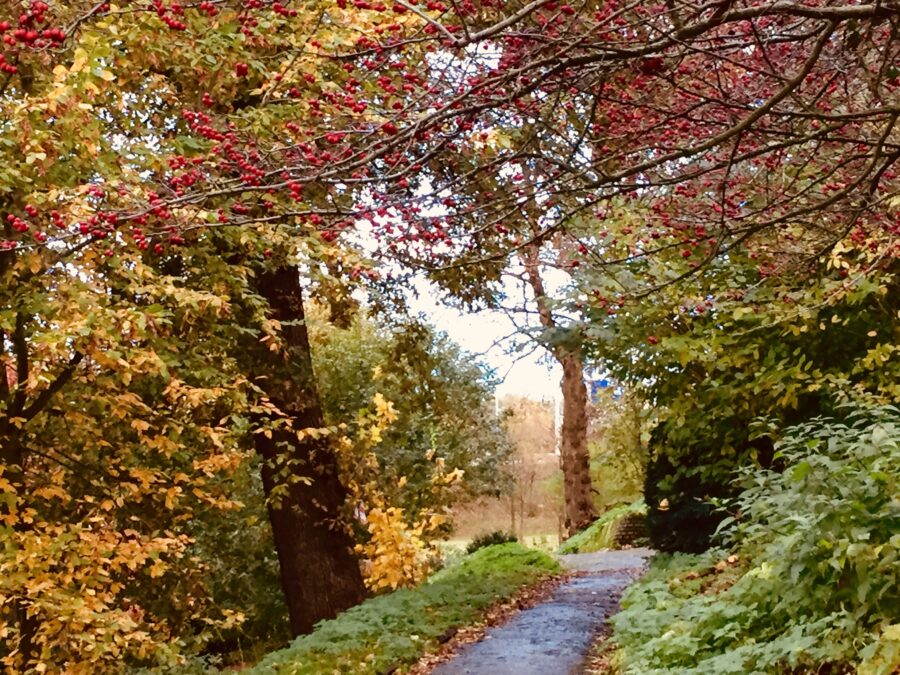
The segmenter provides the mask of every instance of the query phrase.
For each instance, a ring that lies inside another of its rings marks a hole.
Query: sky
[[[513,355],[507,354],[510,344],[505,338],[517,330],[512,321],[502,311],[484,311],[477,313],[462,312],[442,304],[440,290],[424,278],[412,279],[412,291],[406,296],[412,314],[421,314],[437,329],[444,332],[465,350],[475,355],[495,371],[496,377],[502,380],[496,390],[497,397],[520,396],[540,400],[557,400],[562,369],[547,359],[543,349],[530,350]],[[377,238],[373,236],[371,223],[359,221],[356,228],[357,242],[363,250],[374,253],[380,245]],[[567,277],[547,269],[544,273],[545,288],[552,294],[566,283]],[[506,296],[521,304],[522,289],[507,280],[503,289]]]
[[[529,350],[513,355],[508,354],[509,342],[504,339],[515,330],[515,326],[502,311],[484,311],[476,313],[465,313],[443,305],[436,289],[420,289],[417,297],[409,297],[411,308],[414,313],[421,312],[437,329],[445,332],[464,349],[495,369],[497,377],[503,380],[497,388],[497,396],[501,398],[508,395],[528,397],[534,399],[555,399],[558,393],[561,370],[557,364],[550,365],[542,348],[528,354]]]

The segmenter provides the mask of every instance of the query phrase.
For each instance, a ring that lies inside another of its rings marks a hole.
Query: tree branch
[[[12,338],[13,347],[16,359],[16,371],[17,383],[16,392],[9,410],[9,417],[17,417],[24,408],[26,397],[25,388],[29,375],[29,365],[26,335],[26,319],[24,314],[20,312],[16,315],[15,329]]]
[[[32,419],[43,410],[55,394],[60,391],[71,378],[78,366],[84,358],[84,354],[76,351],[70,360],[68,365],[63,369],[57,377],[27,408],[22,411],[22,416],[27,421]]]

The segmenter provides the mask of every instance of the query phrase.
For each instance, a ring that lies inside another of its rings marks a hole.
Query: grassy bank
[[[564,541],[557,551],[561,554],[584,553],[597,551],[614,547],[614,537],[617,526],[623,517],[632,514],[646,514],[646,507],[642,499],[633,503],[620,506],[606,512],[585,529]]]
[[[393,667],[413,663],[424,653],[437,644],[437,638],[451,628],[476,623],[489,606],[512,596],[517,590],[559,570],[557,563],[546,554],[512,543],[480,549],[457,564],[434,575],[429,581],[414,589],[402,590],[373,598],[329,621],[322,622],[312,634],[298,638],[287,648],[271,653],[250,672],[257,673],[287,673],[324,675],[334,673],[381,673]]]

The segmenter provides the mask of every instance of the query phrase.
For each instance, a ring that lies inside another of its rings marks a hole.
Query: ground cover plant
[[[317,675],[325,673],[382,673],[393,667],[414,662],[449,629],[474,623],[490,605],[508,598],[519,589],[560,570],[558,564],[546,554],[514,543],[507,543],[479,549],[455,565],[441,571],[417,588],[400,590],[373,598],[331,620],[320,623],[313,633],[296,639],[289,647],[272,653],[253,669],[254,673],[291,673]]]
[[[790,429],[776,451],[785,471],[743,471],[741,493],[727,527],[729,547],[695,555],[659,556],[646,577],[624,594],[622,612],[612,620],[623,673],[719,674],[853,672],[869,675],[888,675],[900,667],[900,504],[897,491],[900,472],[900,411],[890,406],[873,409],[842,408],[843,418],[815,419]]]

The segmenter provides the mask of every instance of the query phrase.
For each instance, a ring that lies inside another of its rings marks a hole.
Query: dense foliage
[[[312,634],[295,640],[290,647],[270,654],[252,672],[265,673],[282,672],[315,675],[332,672],[379,673],[416,661],[421,654],[435,646],[437,639],[449,629],[470,624],[477,620],[489,605],[508,598],[518,589],[559,570],[558,564],[545,554],[513,543],[481,548],[458,563],[439,572],[416,589],[404,589],[369,600],[341,615],[338,619],[321,623]]]
[[[379,548],[397,554],[369,577],[386,586],[412,583],[424,575],[420,543],[442,524],[423,502],[429,480],[442,496],[460,480],[441,452],[468,466],[474,492],[490,491],[490,466],[502,448],[493,424],[476,457],[451,427],[477,423],[483,394],[477,369],[428,370],[414,333],[395,344],[411,356],[384,381],[402,394],[392,401],[362,376],[340,401],[345,374],[334,368],[326,421],[311,356],[303,295],[322,301],[337,326],[367,288],[388,313],[399,314],[411,277],[424,274],[465,305],[503,303],[500,281],[511,260],[542,247],[567,274],[571,301],[551,308],[566,320],[542,338],[561,355],[583,395],[582,356],[596,359],[641,392],[660,420],[652,439],[647,502],[659,543],[675,548],[658,533],[697,532],[692,548],[703,547],[717,517],[698,503],[727,485],[735,467],[780,470],[772,445],[784,427],[833,410],[840,394],[898,398],[898,207],[900,9],[896,1],[764,0],[626,2],[334,0],[11,1],[0,5],[0,660],[6,669],[103,671],[179,662],[240,622],[238,610],[218,605],[211,573],[236,563],[204,559],[216,546],[204,529],[221,521],[236,545],[261,521],[236,516],[240,495],[264,496],[294,633],[361,600],[366,590],[352,548],[353,509],[362,499],[370,516],[360,553],[376,559]],[[446,384],[477,405],[454,406],[441,398]],[[408,398],[433,407],[427,415],[403,410]],[[263,474],[262,494],[248,484],[255,468]],[[381,440],[398,452],[379,458]]]
[[[733,495],[731,478],[737,466],[773,467],[772,443],[784,427],[830,411],[842,394],[872,395],[884,402],[897,400],[900,377],[896,355],[899,332],[896,264],[884,258],[884,250],[874,241],[870,245],[847,245],[822,262],[810,257],[808,267],[771,278],[761,277],[752,261],[734,254],[727,264],[713,264],[690,280],[609,314],[600,303],[587,310],[582,330],[595,338],[590,344],[595,356],[648,401],[659,424],[650,432],[646,492],[653,543],[659,548],[698,551],[706,547],[719,519],[704,501]],[[602,270],[585,270],[586,287],[601,278]],[[804,254],[814,256],[812,243]]]
[[[851,667],[860,673],[888,675],[900,667],[900,627],[896,611],[900,604],[900,506],[897,501],[900,466],[900,411],[892,407],[870,409],[841,407],[839,418],[818,418],[788,430],[776,451],[785,468],[782,472],[744,470],[741,481],[743,489],[726,526],[730,544],[728,550],[714,550],[699,556],[663,557],[655,562],[651,573],[625,594],[622,613],[615,618],[615,638],[621,646],[624,673],[749,673],[821,672],[826,665],[840,673]]]
[[[125,659],[169,660],[199,647],[239,615],[221,611],[212,603],[206,566],[192,550],[191,521],[214,519],[237,507],[229,481],[247,457],[245,435],[260,396],[233,359],[233,327],[221,320],[254,303],[239,274],[217,276],[204,250],[195,250],[171,263],[187,266],[177,277],[164,265],[148,264],[127,251],[113,269],[96,250],[88,248],[61,266],[47,250],[0,262],[4,278],[0,337],[15,345],[13,360],[2,359],[7,378],[0,378],[0,444],[4,458],[0,470],[0,634],[0,656],[14,669],[18,656],[10,649],[23,616],[32,622],[31,643],[47,661],[67,668],[83,662],[115,664]]]
[[[313,313],[310,323],[311,344],[326,417],[332,423],[351,421],[362,410],[370,407],[374,396],[379,393],[392,404],[397,416],[383,432],[375,453],[378,462],[372,471],[389,502],[406,510],[408,517],[416,520],[423,511],[434,511],[481,495],[495,495],[506,485],[502,466],[513,449],[492,404],[494,381],[488,367],[429,326],[409,320],[383,329],[372,319],[360,314],[342,329]],[[459,476],[453,489],[435,490],[435,474]],[[365,481],[361,467],[351,467],[357,481]]]

